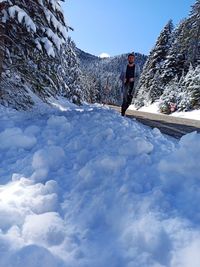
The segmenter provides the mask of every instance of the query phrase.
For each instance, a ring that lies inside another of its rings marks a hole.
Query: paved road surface
[[[200,121],[198,120],[187,119],[183,118],[179,118],[172,116],[151,113],[132,110],[127,109],[129,110],[126,111],[126,116],[130,118],[135,118],[140,122],[152,128],[158,128],[162,133],[178,138],[188,133],[195,131],[200,132]],[[110,105],[108,106],[120,112],[121,108],[117,106]]]

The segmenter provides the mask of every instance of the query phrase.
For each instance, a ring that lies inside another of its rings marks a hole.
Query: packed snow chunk
[[[65,133],[69,131],[69,129],[70,131],[72,127],[71,125],[68,121],[66,117],[62,116],[54,116],[56,115],[52,116],[48,119],[47,123],[48,127],[55,129],[58,131],[65,131]]]
[[[23,175],[24,174],[17,173],[13,173],[12,176],[11,180],[14,181],[12,182],[18,181],[24,178]],[[25,179],[26,179],[26,178],[25,177]]]
[[[165,159],[161,160],[160,164],[159,165],[159,170],[164,174],[172,174],[174,175],[169,175],[169,179],[174,177],[174,176],[178,174],[180,176],[185,177],[184,180],[185,181],[187,180],[194,181],[195,179],[200,180],[200,163],[199,165],[200,157],[200,153],[199,155],[200,147],[200,135],[195,132],[193,132],[182,137],[180,141],[179,140],[179,144],[178,148],[174,150],[174,152]]]
[[[11,205],[5,205],[5,204],[1,202],[1,195],[0,197],[0,229],[4,231],[8,230],[10,228],[14,225],[20,224],[23,220],[22,213],[21,215],[20,211],[15,208],[10,206]]]
[[[114,134],[113,129],[109,128],[104,131],[99,133],[97,133],[94,137],[92,141],[91,139],[91,141],[94,146],[101,145],[99,144],[106,142],[104,141],[108,141],[108,142],[112,140],[113,140],[115,135]]]
[[[115,172],[119,170],[119,169],[124,167],[126,162],[125,158],[124,157],[116,156],[104,156],[103,158],[98,160],[95,165],[98,167],[102,168],[105,171],[111,172]]]
[[[200,250],[200,236],[198,235],[192,240],[183,248],[178,251],[177,251],[176,255],[174,252],[174,257],[172,261],[172,266],[179,267],[199,267],[200,259],[199,248]]]
[[[26,217],[25,222],[23,226],[22,233],[22,235],[26,242],[38,244],[46,246],[57,246],[63,242],[66,235],[66,231],[65,227],[64,222],[61,218],[58,213],[54,212],[48,212],[50,213],[46,213],[38,215],[30,215]]]
[[[43,247],[35,245],[28,245],[13,253],[6,259],[1,260],[0,266],[3,267],[23,267],[21,266],[28,267],[63,267],[65,266],[61,260],[54,255],[47,249]]]
[[[157,137],[161,137],[162,135],[161,131],[157,128],[153,128],[153,130],[152,131],[156,138]]]
[[[95,159],[90,161],[79,171],[79,175],[85,179],[85,181],[89,182],[93,181],[94,184],[95,180],[97,182],[100,177],[104,177],[106,175],[114,174],[125,166],[126,162],[125,158],[121,156],[110,156],[106,155],[104,156],[100,156]]]
[[[39,150],[34,153],[32,162],[32,166],[34,170],[51,170],[55,171],[59,169],[61,167],[65,160],[65,153],[63,149],[61,147],[57,146],[50,146]]]
[[[0,266],[4,266],[3,267],[7,265],[2,265],[2,259],[4,255],[6,255],[9,250],[10,246],[9,241],[3,236],[1,232],[0,233],[0,257],[1,259]]]
[[[121,241],[124,246],[125,252],[126,257],[133,261],[138,262],[138,266],[169,266],[170,254],[172,247],[172,241],[164,226],[160,220],[156,218],[156,214],[144,214],[141,218],[132,220],[132,222],[128,220],[128,226],[124,225],[124,228],[122,232]],[[141,264],[144,259],[145,261],[146,265]],[[155,265],[151,264],[153,261]]]
[[[48,212],[52,212],[57,210],[59,206],[58,202],[58,198],[57,194],[53,193],[53,194],[44,195],[40,195],[32,199],[33,200],[29,202],[29,206],[32,211],[37,214],[40,214]]]
[[[200,149],[200,135],[194,132],[182,137],[177,148],[169,155],[163,158],[158,165],[158,168],[164,192],[170,192],[172,205],[176,207],[181,215],[186,217],[194,222],[199,223],[200,221],[200,205],[199,207],[200,199],[200,157],[199,153]]]
[[[50,194],[57,193],[58,191],[58,185],[56,181],[54,180],[50,180],[46,182],[43,188],[43,194]]]
[[[137,137],[132,140],[128,139],[128,140],[125,139],[121,147],[119,147],[119,154],[126,156],[137,156],[143,154],[148,154],[152,152],[154,147],[153,144],[143,138],[139,137]]]
[[[30,125],[32,126],[28,126],[24,131],[24,135],[25,134],[28,136],[35,136],[39,134],[41,130],[40,127],[39,127],[35,125]]]
[[[33,136],[29,136],[24,133],[23,132],[20,128],[9,128],[0,133],[0,149],[19,148],[30,149],[37,143],[37,139]]]

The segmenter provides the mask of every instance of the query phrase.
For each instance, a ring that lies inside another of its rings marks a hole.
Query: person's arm
[[[138,79],[140,75],[141,71],[139,66],[137,63],[135,66],[135,79]]]
[[[124,71],[122,70],[119,78],[120,78],[121,81],[124,81],[124,76],[125,78]]]

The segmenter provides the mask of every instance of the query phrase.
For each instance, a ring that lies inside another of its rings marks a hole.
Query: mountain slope
[[[89,102],[110,103],[117,104],[121,103],[121,82],[119,78],[122,70],[127,64],[127,59],[128,53],[126,54],[116,56],[108,58],[102,58],[91,55],[79,49],[78,48],[76,52],[80,62],[80,67],[83,73],[85,84],[84,82],[86,88],[89,84],[89,91],[92,92],[90,97],[91,101]],[[136,62],[141,72],[144,64],[147,58],[146,56],[138,53],[136,53]]]

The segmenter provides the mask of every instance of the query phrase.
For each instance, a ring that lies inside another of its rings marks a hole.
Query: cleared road
[[[195,131],[200,132],[200,121],[198,120],[187,119],[183,118],[179,118],[162,114],[157,114],[151,113],[132,110],[127,110],[126,112],[126,116],[130,118],[135,118],[140,122],[152,128],[158,128],[162,133],[178,138],[188,133]],[[117,106],[109,105],[109,107],[121,112],[121,108]]]

